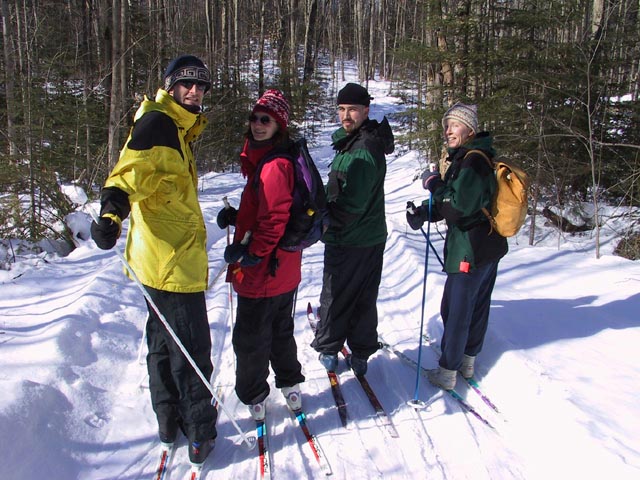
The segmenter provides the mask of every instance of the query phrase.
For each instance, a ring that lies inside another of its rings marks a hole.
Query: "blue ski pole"
[[[428,219],[427,232],[425,233],[423,228],[420,229],[426,239],[425,258],[425,264],[423,281],[422,304],[418,356],[418,368],[416,372],[416,380],[415,385],[414,398],[407,403],[416,409],[425,408],[426,404],[419,397],[420,372],[422,351],[422,341],[424,325],[425,308],[426,300],[426,290],[428,269],[429,251],[430,247],[432,248],[430,240],[430,231],[432,215],[432,196],[429,194],[428,203]],[[431,171],[435,171],[435,164],[431,163],[429,167]]]

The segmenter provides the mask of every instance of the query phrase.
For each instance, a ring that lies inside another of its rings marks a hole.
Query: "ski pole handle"
[[[428,171],[432,173],[437,171],[437,167],[436,163],[430,162],[428,165]],[[428,179],[423,180],[423,187],[426,189],[427,188],[425,183],[424,182],[430,180],[433,175],[429,175]],[[428,199],[431,199],[431,195],[432,197],[431,191],[428,190],[426,193]]]
[[[240,243],[242,244],[240,245],[248,245],[252,233],[251,231],[247,231],[244,236]],[[237,263],[239,263],[243,260],[243,256],[237,260]]]

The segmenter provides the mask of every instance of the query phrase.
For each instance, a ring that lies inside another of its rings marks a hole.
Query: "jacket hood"
[[[376,120],[370,120],[363,125],[364,129],[373,133],[376,138],[382,143],[384,150],[383,150],[385,154],[391,154],[394,150],[394,137],[390,126],[388,120],[385,115],[381,123]]]
[[[333,133],[332,138],[334,151],[347,150],[351,144],[358,138],[360,133],[364,133],[371,136],[379,141],[385,154],[391,154],[394,150],[394,137],[388,121],[385,115],[381,123],[376,120],[367,119],[356,132],[350,135],[347,134],[343,127],[341,127]]]

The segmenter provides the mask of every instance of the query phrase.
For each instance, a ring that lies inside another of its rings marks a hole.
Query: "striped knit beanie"
[[[450,119],[455,120],[467,126],[475,133],[477,133],[478,126],[477,105],[468,105],[459,102],[457,103],[447,110],[442,120],[443,129],[446,129],[445,123]]]
[[[252,111],[253,113],[260,112],[264,112],[274,117],[280,128],[283,131],[287,129],[289,118],[289,105],[282,92],[276,89],[269,89],[259,98]]]

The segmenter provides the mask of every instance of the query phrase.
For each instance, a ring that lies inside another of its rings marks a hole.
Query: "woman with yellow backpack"
[[[475,358],[481,351],[488,324],[489,309],[499,261],[508,251],[507,239],[493,229],[491,222],[483,210],[491,211],[491,206],[497,187],[496,177],[492,164],[486,161],[485,156],[491,159],[495,156],[491,135],[487,132],[476,133],[478,129],[477,106],[457,103],[446,112],[442,121],[448,152],[447,160],[450,164],[443,179],[437,171],[425,171],[422,176],[423,187],[431,192],[431,199],[416,207],[410,202],[406,220],[414,230],[420,229],[425,221],[435,222],[444,219],[448,225],[444,249],[444,269],[447,274],[441,305],[444,332],[441,342],[442,353],[438,368],[428,371],[430,383],[447,390],[454,388],[458,370],[466,379],[473,376]]]

